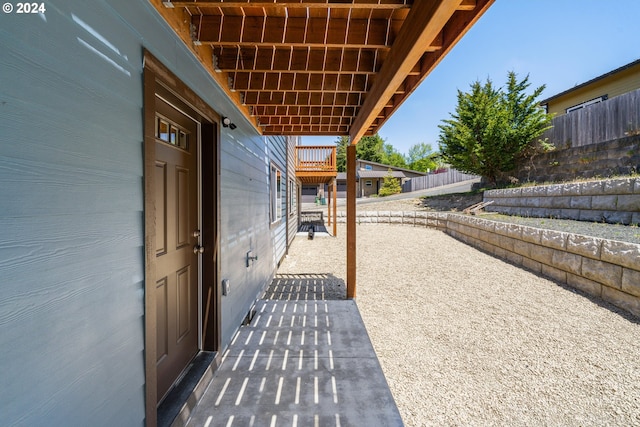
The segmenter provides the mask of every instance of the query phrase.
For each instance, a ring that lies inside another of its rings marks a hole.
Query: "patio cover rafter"
[[[183,40],[257,130],[264,135],[324,135],[349,136],[354,144],[363,136],[375,133],[464,34],[488,8],[494,0],[319,0],[175,1],[149,0]],[[273,105],[287,109],[270,110]],[[319,120],[306,118],[319,114]]]

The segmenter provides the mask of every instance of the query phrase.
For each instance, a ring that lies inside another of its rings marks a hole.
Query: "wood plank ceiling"
[[[216,0],[169,1],[149,0],[191,49],[262,135],[348,135],[354,143],[363,136],[375,134],[386,121],[495,0]]]

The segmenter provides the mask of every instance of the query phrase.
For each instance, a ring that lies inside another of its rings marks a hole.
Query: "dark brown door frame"
[[[156,253],[154,171],[155,165],[155,104],[156,94],[161,87],[168,89],[178,99],[196,113],[201,124],[201,154],[200,158],[201,192],[202,241],[205,248],[202,259],[201,305],[202,317],[202,351],[219,351],[221,344],[221,288],[218,282],[220,275],[220,256],[219,252],[220,238],[220,143],[219,126],[220,116],[164,66],[151,53],[144,51],[144,188],[145,252],[145,386],[146,426],[157,426],[157,410],[156,333]]]

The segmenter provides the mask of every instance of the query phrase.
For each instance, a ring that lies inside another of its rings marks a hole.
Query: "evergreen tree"
[[[394,177],[390,168],[384,178],[383,184],[380,189],[378,195],[381,197],[383,197],[395,194],[401,193],[402,189],[398,179]]]
[[[348,145],[349,141],[349,137],[343,136],[338,138],[336,142],[336,154],[337,172],[346,172],[346,149]]]
[[[499,88],[495,88],[489,78],[483,86],[479,81],[474,82],[469,93],[458,92],[458,103],[454,114],[440,126],[439,144],[443,159],[457,169],[462,171],[481,175],[494,184],[504,173],[514,170],[519,163],[540,151],[552,149],[546,142],[536,140],[548,127],[552,116],[544,112],[535,100],[544,89],[544,85],[538,88],[529,96],[525,92],[530,85],[528,76],[519,82],[515,73],[509,72],[506,92]]]
[[[357,143],[356,148],[357,158],[361,160],[366,160],[381,163],[384,159],[384,140],[377,134],[370,136],[365,136]]]

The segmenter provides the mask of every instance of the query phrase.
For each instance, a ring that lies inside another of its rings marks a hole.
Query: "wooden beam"
[[[257,47],[253,48],[245,47],[218,47],[213,48],[217,70],[221,72],[249,71],[290,73],[294,72],[317,73],[374,74],[378,71],[376,51],[371,49],[355,49],[344,47],[337,49],[323,48],[288,48],[284,47],[274,48]]]
[[[412,93],[428,75],[453,48],[456,44],[477,21],[494,2],[494,0],[473,0],[476,8],[472,10],[468,10],[463,7],[459,8],[447,23],[441,33],[442,39],[442,49],[435,51],[426,51],[410,72],[405,82],[405,93],[402,95],[394,95],[391,102],[385,107],[383,117],[376,120],[375,124],[379,129],[386,121]]]
[[[401,25],[401,21],[395,22],[389,19],[345,19],[329,17],[315,18],[272,16],[193,15],[191,19],[192,25],[195,30],[195,39],[200,43],[220,46],[273,47],[308,47],[341,48],[347,45],[353,48],[363,48],[386,49],[392,45],[395,34],[390,28]]]
[[[460,5],[463,0],[436,0],[415,2],[403,26],[377,76],[374,85],[366,98],[350,132],[350,140],[356,144],[365,134],[379,112],[385,105],[424,53],[425,47],[431,44]]]
[[[340,136],[347,136],[350,128],[346,126],[337,127],[313,125],[311,126],[276,126],[264,128],[261,134],[269,136],[327,136],[331,137]]]
[[[210,47],[199,45],[193,42],[191,33],[190,22],[187,12],[181,8],[169,8],[165,6],[163,0],[149,0],[166,22],[171,26],[187,47],[194,55],[217,83],[224,92],[228,99],[236,105],[239,111],[242,111],[249,122],[254,125],[255,129],[260,133],[260,129],[249,114],[247,109],[241,102],[239,93],[231,91],[228,85],[228,74],[214,67],[215,61],[216,60]]]
[[[476,0],[463,0],[458,8],[458,10],[462,10],[469,11],[473,10],[477,7],[477,3]]]
[[[287,115],[285,116],[276,116],[266,117],[260,116],[260,121],[261,125],[269,126],[272,125],[329,125],[340,126],[338,125],[350,126],[352,119],[351,117],[336,117],[314,116],[295,116]]]
[[[367,84],[369,79],[366,75],[331,73],[311,73],[301,72],[297,73],[289,72],[250,72],[242,71],[231,73],[233,77],[233,86],[236,91],[289,91],[308,92],[317,91],[340,92],[366,92],[368,89]]]
[[[316,117],[320,116],[325,117],[347,117],[352,118],[354,117],[358,107],[324,106],[275,106],[257,106],[253,108],[253,114],[256,116],[269,118],[270,117],[292,116],[301,117]]]
[[[339,88],[333,87],[326,88],[302,89],[298,89],[287,86],[288,87],[276,87],[272,89],[268,88],[261,89],[254,86],[250,87],[246,87],[246,85],[240,85],[234,82],[233,89],[237,91],[242,91],[261,94],[265,94],[289,92],[295,92],[301,94],[326,93],[343,93],[364,94],[368,92],[363,88],[362,89],[358,88],[352,90],[343,87]]]
[[[313,92],[299,93],[292,90],[287,92],[246,92],[244,100],[246,105],[260,106],[281,105],[310,106],[333,106],[356,107],[360,106],[363,94],[344,92]]]
[[[347,201],[346,205],[347,219],[346,217],[347,235],[346,261],[347,267],[347,299],[354,299],[356,296],[356,145],[351,144],[346,147],[347,155]]]
[[[219,8],[239,8],[290,9],[356,9],[389,10],[406,9],[411,7],[411,3],[404,0],[396,0],[392,1],[388,0],[384,3],[379,3],[378,0],[359,1],[356,3],[349,3],[329,1],[321,2],[306,2],[303,0],[297,2],[289,0],[282,1],[264,0],[253,0],[248,2],[232,1],[195,0],[191,1],[180,0],[178,1],[166,1],[173,7],[196,7]]]

